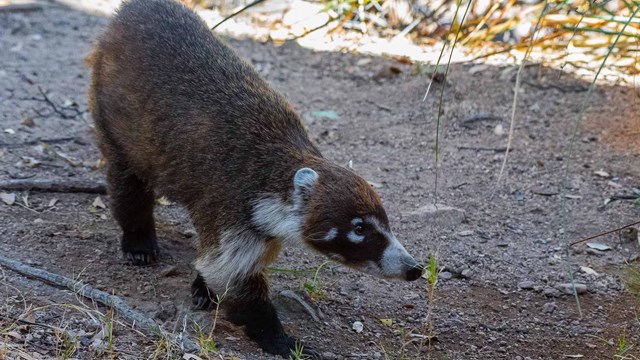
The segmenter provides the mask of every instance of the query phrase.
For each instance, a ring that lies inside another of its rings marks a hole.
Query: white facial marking
[[[331,228],[324,237],[323,240],[328,241],[334,240],[336,237],[338,233],[338,232],[337,228]]]
[[[380,263],[380,268],[381,272],[384,277],[404,277],[405,272],[408,267],[412,267],[416,265],[415,261],[400,242],[396,238],[392,231],[383,226],[377,218],[373,217],[368,217],[364,220],[373,226],[377,231],[388,239],[389,244],[383,253]]]
[[[356,225],[361,223],[363,222],[362,218],[357,217],[353,219],[352,219],[351,223],[352,225]]]
[[[365,238],[365,236],[363,235],[356,235],[354,231],[350,231],[347,235],[347,237],[350,241],[354,243],[358,243],[362,242]]]
[[[233,286],[238,279],[243,279],[259,273],[265,269],[269,260],[267,256],[272,249],[270,247],[280,245],[273,242],[268,242],[260,235],[248,230],[230,230],[224,232],[220,237],[218,247],[198,258],[195,262],[195,269],[203,276],[206,281],[208,286],[217,291],[224,290],[226,286]]]

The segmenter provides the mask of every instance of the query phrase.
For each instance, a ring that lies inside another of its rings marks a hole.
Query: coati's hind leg
[[[289,358],[296,346],[302,347],[304,354],[313,358],[320,358],[317,352],[300,344],[298,340],[286,334],[279,319],[276,310],[268,297],[268,285],[264,273],[259,273],[235,285],[230,299],[226,301],[225,309],[230,320],[236,324],[245,327],[245,334],[258,344],[265,352],[276,355],[280,355],[285,358]]]
[[[158,257],[158,252],[153,214],[154,198],[153,190],[143,180],[136,176],[124,161],[111,156],[108,160],[107,178],[109,194],[111,198],[111,210],[114,217],[119,224],[123,232],[121,240],[121,248],[126,260],[135,265],[147,265],[156,261]]]
[[[192,302],[196,310],[209,310],[213,308],[217,299],[215,293],[207,285],[203,277],[198,273],[197,277],[192,284],[191,289]]]

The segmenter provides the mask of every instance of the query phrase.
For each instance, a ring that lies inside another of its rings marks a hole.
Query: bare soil
[[[419,350],[429,302],[426,280],[410,283],[379,280],[332,263],[318,271],[319,286],[308,301],[322,313],[318,322],[277,294],[286,289],[302,292],[302,284],[312,280],[314,272],[293,273],[274,270],[271,275],[272,290],[288,332],[333,358],[556,359],[580,355],[585,359],[615,358],[620,338],[633,347],[625,355],[640,357],[640,325],[637,299],[625,291],[620,275],[627,264],[637,267],[638,244],[612,235],[593,240],[610,245],[611,249],[598,254],[581,243],[566,251],[560,193],[564,168],[569,162],[567,210],[568,239],[574,240],[637,220],[640,211],[630,200],[603,203],[613,195],[632,195],[632,188],[640,188],[640,149],[638,145],[638,90],[621,86],[598,86],[570,157],[566,151],[589,84],[568,74],[534,66],[524,69],[512,150],[502,183],[497,182],[507,137],[495,129],[499,124],[508,131],[516,68],[510,65],[469,72],[475,64],[453,65],[446,83],[436,83],[424,103],[422,99],[430,77],[416,72],[416,67],[386,58],[366,58],[355,54],[314,52],[289,42],[281,46],[228,38],[229,44],[256,66],[262,75],[300,111],[312,136],[327,157],[343,165],[351,160],[355,169],[379,188],[394,230],[409,251],[424,261],[434,253],[442,268],[433,303],[433,350]],[[55,4],[47,4],[39,11],[0,14],[0,129],[0,180],[32,179],[104,181],[86,101],[89,73],[82,61],[108,19],[78,12]],[[46,270],[79,279],[118,296],[162,325],[167,332],[193,329],[194,320],[209,329],[212,313],[190,311],[189,287],[193,278],[194,232],[184,211],[176,204],[159,204],[156,211],[161,250],[161,263],[148,267],[126,266],[119,251],[119,230],[107,209],[94,206],[95,194],[19,191],[14,205],[0,204],[0,254]],[[43,325],[61,327],[78,343],[72,358],[148,358],[161,352],[159,340],[136,333],[123,322],[115,325],[111,347],[105,345],[109,337],[97,336],[110,317],[93,319],[67,305],[85,306],[86,311],[107,311],[72,294],[2,268],[0,287],[0,342],[19,345],[19,349],[0,346],[0,358],[17,359],[27,358],[63,358],[68,345]],[[221,318],[213,334],[220,355],[245,359],[269,359],[236,328]],[[314,271],[325,259],[305,248],[285,248],[274,268]],[[573,297],[555,289],[560,284],[570,282],[568,271],[588,290],[580,295],[581,317]],[[436,193],[435,149],[438,97],[444,86],[439,130],[439,163]],[[27,313],[32,324],[14,325],[18,316]],[[440,209],[434,214],[423,210],[436,199]],[[361,334],[351,330],[355,320],[365,324]],[[334,111],[338,118],[324,117],[318,111]],[[581,267],[590,267],[598,274],[587,274]],[[442,210],[444,204],[461,210]],[[594,174],[602,169],[609,177]]]

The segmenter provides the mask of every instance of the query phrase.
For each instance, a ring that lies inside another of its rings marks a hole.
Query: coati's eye
[[[360,236],[364,235],[365,230],[363,225],[361,224],[357,224],[354,226],[354,230],[353,230],[356,235]]]

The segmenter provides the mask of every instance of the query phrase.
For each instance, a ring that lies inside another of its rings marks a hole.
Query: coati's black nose
[[[406,271],[405,277],[407,281],[414,281],[420,278],[422,274],[422,267],[418,265],[416,265]]]

